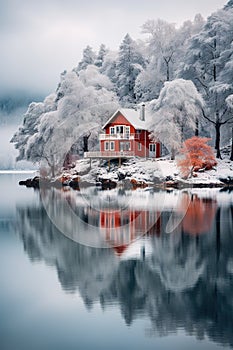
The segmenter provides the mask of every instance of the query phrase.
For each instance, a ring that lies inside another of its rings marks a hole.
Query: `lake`
[[[26,174],[0,174],[1,199],[0,204],[0,328],[1,350],[103,349],[212,349],[233,349],[233,191],[212,189],[173,191],[154,191],[150,189],[102,191],[96,188],[74,191],[69,189],[37,191],[18,186],[18,181],[31,176]]]

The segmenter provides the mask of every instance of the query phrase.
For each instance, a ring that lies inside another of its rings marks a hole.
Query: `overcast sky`
[[[141,37],[140,28],[147,19],[161,18],[179,25],[185,20],[194,18],[195,14],[200,13],[206,17],[216,10],[223,7],[227,0],[146,0],[142,1],[136,0],[103,0],[97,1],[71,0],[0,0],[0,41],[1,45],[0,72],[0,94],[19,89],[46,94],[55,90],[59,79],[59,74],[65,69],[70,70],[77,64],[81,57],[83,48],[89,43],[96,50],[102,42],[112,49],[117,48],[127,32],[135,39]]]

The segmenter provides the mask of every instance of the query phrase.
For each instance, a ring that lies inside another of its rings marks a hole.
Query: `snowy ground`
[[[224,160],[218,160],[217,166],[213,170],[197,173],[197,177],[184,181],[181,176],[179,168],[177,166],[176,161],[169,160],[168,158],[150,159],[132,159],[119,166],[117,161],[111,163],[110,169],[107,162],[96,160],[93,159],[90,166],[90,160],[86,159],[77,161],[75,168],[63,174],[64,175],[80,176],[81,181],[95,183],[99,181],[108,180],[114,181],[118,183],[121,182],[134,180],[139,183],[153,184],[162,182],[177,181],[181,181],[188,184],[221,184],[220,178],[221,179],[233,178],[233,164],[227,156]]]

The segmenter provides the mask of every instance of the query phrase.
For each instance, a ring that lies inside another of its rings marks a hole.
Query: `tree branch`
[[[232,119],[233,121],[233,116],[229,118],[223,122],[220,122],[221,125],[223,125],[231,121]]]
[[[197,79],[201,85],[206,89],[208,89],[207,85],[204,84],[199,77],[195,77],[196,81]]]
[[[208,117],[206,115],[203,108],[202,109],[202,113],[204,118],[213,124],[216,125],[216,122],[212,120]]]

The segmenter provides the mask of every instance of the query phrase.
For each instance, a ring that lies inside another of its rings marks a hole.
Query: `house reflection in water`
[[[179,224],[175,226],[174,233],[181,233],[193,235],[198,235],[210,232],[215,218],[217,214],[217,200],[213,197],[197,193],[182,192],[170,194],[170,199],[166,204],[160,193],[154,193],[148,197],[148,193],[139,192],[134,202],[131,199],[131,191],[125,197],[114,191],[111,200],[105,198],[104,192],[101,192],[102,198],[97,191],[85,202],[82,197],[71,191],[62,194],[64,199],[80,219],[83,224],[79,230],[84,232],[84,236],[89,237],[91,242],[93,233],[99,236],[100,240],[104,245],[114,249],[117,255],[121,255],[131,243],[140,237],[146,235],[154,235],[159,236],[167,232],[167,226],[171,217]],[[63,216],[62,211],[58,208],[55,212],[60,213],[59,217],[68,217],[66,212]],[[61,206],[63,202],[57,198],[55,204]],[[92,234],[87,230],[92,226],[93,228]],[[60,195],[59,190],[54,193]],[[49,201],[50,205],[54,201]]]
[[[99,223],[101,231],[109,245],[114,248],[118,255],[122,254],[129,244],[142,235],[151,234],[158,236],[163,232],[165,232],[168,219],[166,212],[147,210],[136,210],[132,209],[120,211],[118,210],[111,210],[101,210],[99,214],[100,218]],[[193,235],[197,235],[210,232],[217,210],[217,201],[210,198],[199,198],[197,194],[192,195],[184,193],[181,200],[181,206],[182,210],[186,210],[186,214],[180,224],[178,231]]]
[[[114,248],[117,255],[121,255],[132,241],[150,232],[152,228],[155,233],[160,236],[161,228],[161,221],[159,212],[146,211],[130,209],[126,210],[101,210],[99,214],[100,216],[100,228],[101,232],[104,237],[105,241],[108,242],[109,246]]]
[[[86,207],[83,212],[82,219],[87,223],[98,227],[103,240],[108,243],[108,246],[114,248],[116,254],[121,255],[127,248],[130,244],[140,237],[146,235],[153,235],[160,236],[161,234],[166,232],[166,228],[171,212],[166,210],[160,211],[158,209],[154,210],[151,208],[148,210],[135,208],[131,207],[123,210],[118,208],[101,208],[100,210],[96,210],[90,207]],[[217,210],[217,201],[210,198],[201,198],[196,194],[183,193],[180,201],[179,210],[172,214],[179,217],[180,211],[186,212],[183,219],[180,224],[174,232],[181,232],[193,235],[197,235],[210,232]]]

